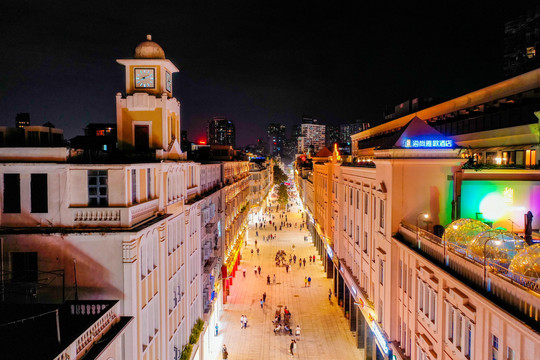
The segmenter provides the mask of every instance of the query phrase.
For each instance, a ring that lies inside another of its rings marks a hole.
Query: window
[[[464,348],[464,355],[469,359],[471,359],[472,349],[473,330],[473,326],[469,320],[467,320],[466,323],[465,335]]]
[[[88,170],[88,186],[89,202],[89,206],[98,206],[96,207],[108,206],[108,170]]]
[[[355,241],[356,245],[359,245],[359,227],[357,224],[356,228]]]
[[[31,174],[31,213],[48,213],[48,195],[47,178],[47,174]]]
[[[348,230],[347,229],[347,217],[345,214],[344,219],[344,231]]]
[[[384,261],[382,260],[380,260],[379,276],[380,284],[383,285],[384,285]]]
[[[4,174],[4,189],[3,193],[4,203],[4,207],[3,209],[4,213],[21,213],[20,198],[20,174]]]
[[[418,310],[423,311],[424,307],[424,303],[423,302],[424,298],[423,293],[423,284],[421,280],[419,278],[418,281]]]
[[[381,300],[379,300],[379,307],[378,322],[381,324],[383,324],[384,320],[384,310],[383,301]]]
[[[37,282],[38,278],[37,256],[37,252],[12,252],[11,255],[12,277],[12,282]]]
[[[137,171],[134,169],[132,169],[131,172],[131,200],[132,204],[136,204],[137,202]]]
[[[384,203],[384,202],[381,198],[380,203],[380,216],[379,220],[380,222],[379,227],[382,229],[384,229],[385,223]]]
[[[356,209],[359,209],[360,203],[360,192],[358,189],[356,192]]]
[[[367,232],[364,232],[364,240],[363,249],[364,253],[368,254],[368,236]]]
[[[492,334],[492,360],[498,360],[498,348],[499,346],[498,341],[498,337]]]
[[[451,305],[447,304],[448,309],[447,328],[447,338],[452,344],[454,341],[454,315],[455,311],[453,307]]]
[[[364,193],[364,214],[368,215],[368,194],[366,193]]]
[[[437,304],[437,294],[435,291],[431,290],[430,301],[430,313],[429,318],[433,324],[436,324]]]
[[[455,331],[456,329],[455,343],[456,347],[461,350],[462,346],[462,332],[463,318],[462,314],[458,311],[456,313],[456,324]]]
[[[412,286],[412,269],[411,267],[409,268],[408,277],[409,294],[409,298],[412,298],[412,291],[413,293]]]
[[[354,189],[350,188],[349,198],[350,202],[350,205],[353,205],[353,190]]]
[[[506,359],[509,360],[514,360],[515,358],[513,349],[509,347],[507,347],[507,355]]]

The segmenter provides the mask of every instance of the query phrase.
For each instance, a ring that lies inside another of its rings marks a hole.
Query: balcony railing
[[[539,297],[540,289],[538,281],[514,272],[490,259],[486,259],[486,265],[484,269],[484,258],[467,255],[466,247],[458,244],[449,243],[444,246],[442,239],[411,224],[401,222],[397,239],[415,249],[428,259],[464,283],[496,304],[504,308],[521,320],[533,326],[539,326],[538,315],[540,311]]]
[[[486,266],[491,273],[502,276],[527,288],[540,294],[540,286],[536,281],[520,274],[514,272],[490,259],[486,259]],[[475,262],[479,266],[484,266],[484,259],[474,256],[467,256],[467,247],[459,244],[451,243],[446,243],[446,251],[454,254],[466,260]],[[426,239],[433,243],[437,244],[444,248],[444,244],[441,238],[420,228],[417,229],[415,225],[402,222],[401,226],[406,229],[415,233],[418,232],[419,238]],[[433,256],[442,262],[443,262],[443,255],[441,252],[438,256]],[[428,251],[432,253],[434,251]]]
[[[159,201],[157,198],[140,204],[136,204],[128,207],[103,207],[71,208],[73,222],[73,226],[86,227],[131,227],[153,216],[158,211]]]

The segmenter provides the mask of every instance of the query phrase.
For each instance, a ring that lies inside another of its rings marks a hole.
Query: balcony
[[[393,237],[398,241],[404,243],[412,249],[477,292],[523,321],[533,326],[538,326],[537,314],[540,310],[540,304],[538,300],[540,295],[540,287],[538,283],[520,274],[511,271],[487,259],[485,269],[483,259],[476,259],[467,255],[464,248],[452,243],[444,244],[440,238],[411,224],[401,222],[398,233]],[[420,241],[416,242],[417,236]]]
[[[118,227],[129,228],[155,215],[158,210],[159,202],[158,198],[128,207],[101,207],[71,208],[73,222],[73,226],[78,227]]]

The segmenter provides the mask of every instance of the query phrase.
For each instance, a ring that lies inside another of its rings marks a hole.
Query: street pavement
[[[328,292],[332,285],[332,279],[327,279],[321,262],[313,244],[303,239],[308,233],[306,229],[298,230],[302,221],[298,206],[294,206],[288,214],[288,220],[294,226],[275,232],[273,226],[266,225],[266,230],[259,230],[256,237],[255,223],[249,225],[247,245],[241,252],[242,259],[235,277],[219,323],[219,332],[216,345],[226,344],[230,360],[250,359],[280,359],[293,358],[289,351],[291,339],[297,337],[282,333],[274,336],[272,320],[278,307],[287,307],[291,313],[291,326],[294,330],[297,324],[301,326],[301,334],[297,342],[294,358],[300,359],[359,359],[362,352],[354,346],[356,341],[348,327],[348,321],[343,315],[343,308],[338,307],[336,298],[328,299]],[[296,254],[297,262],[292,264],[287,274],[285,267],[277,267],[274,262],[277,250],[284,250],[288,256]],[[246,315],[248,320],[247,329],[241,329],[240,320],[241,315]],[[262,237],[276,233],[277,239],[263,242]],[[214,347],[213,359],[221,359],[221,352]],[[262,309],[259,303],[264,291],[267,295],[266,301]],[[305,287],[304,277],[312,277],[311,286]],[[261,274],[255,276],[253,266],[261,266]],[[309,262],[308,255],[316,255],[316,263]],[[305,267],[298,264],[298,258],[306,259]],[[276,222],[280,223],[279,213],[272,212]],[[254,243],[255,239],[260,250],[259,256]],[[267,274],[271,279],[271,284],[267,286]],[[246,268],[246,278],[242,274],[242,268]],[[276,277],[276,284],[272,283],[274,273]],[[273,211],[276,203],[272,202]],[[294,223],[298,224],[295,229]]]

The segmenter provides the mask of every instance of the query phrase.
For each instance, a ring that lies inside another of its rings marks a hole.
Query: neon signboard
[[[404,148],[426,148],[441,149],[445,149],[452,148],[454,144],[452,140],[425,139],[410,139],[406,138],[404,142]]]
[[[331,245],[327,245],[327,253],[332,260],[333,258],[333,252],[330,246]]]
[[[372,325],[373,332],[380,346],[382,351],[386,354],[388,354],[390,350],[389,349],[386,341],[378,325],[375,321],[374,322],[373,320]]]

